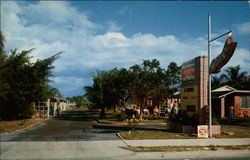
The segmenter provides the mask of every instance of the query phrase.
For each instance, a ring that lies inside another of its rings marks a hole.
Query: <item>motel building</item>
[[[61,98],[53,97],[54,98],[50,98],[44,101],[39,101],[34,103],[34,107],[36,112],[35,114],[35,118],[39,119],[43,119],[55,116],[56,114],[56,109],[59,108],[60,112],[65,111],[69,105],[67,100]]]
[[[212,104],[213,116],[219,118],[228,117],[229,111],[230,106],[234,106],[234,116],[237,117],[250,117],[250,90],[238,90],[234,88],[227,85],[226,85],[213,90],[212,91]]]

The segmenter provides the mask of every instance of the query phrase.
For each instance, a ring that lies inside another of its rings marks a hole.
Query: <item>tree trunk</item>
[[[117,112],[118,110],[118,106],[116,104],[113,109],[114,112]]]
[[[144,104],[144,100],[142,100],[140,104],[140,116],[139,120],[142,121],[143,119],[143,114]]]
[[[104,119],[105,117],[105,107],[101,107],[101,111],[99,117],[100,119]]]

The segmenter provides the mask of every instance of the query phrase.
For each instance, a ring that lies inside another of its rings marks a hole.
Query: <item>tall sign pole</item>
[[[209,13],[208,18],[208,99],[209,115],[209,136],[211,139],[212,135],[212,104],[211,100],[212,102],[211,97],[211,75],[209,70],[210,66],[211,56],[211,44],[210,46],[211,38],[211,16]]]
[[[212,105],[211,86],[211,73],[216,73],[220,72],[216,70],[220,69],[223,66],[229,61],[235,50],[237,45],[237,42],[228,42],[230,43],[229,45],[227,40],[226,43],[221,54],[215,59],[215,63],[213,59],[212,65],[211,62],[211,45],[210,43],[224,36],[232,33],[232,31],[229,31],[215,38],[211,39],[211,16],[209,13],[208,18],[208,98],[209,116],[209,136],[211,139],[212,135]],[[211,66],[213,69],[215,65],[215,71],[212,70],[210,71]]]

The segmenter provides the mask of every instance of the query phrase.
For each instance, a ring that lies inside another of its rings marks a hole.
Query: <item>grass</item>
[[[195,138],[197,137],[184,135],[181,133],[176,133],[165,131],[143,131],[135,130],[133,131],[123,131],[119,132],[120,136],[127,140],[133,140],[150,139],[188,139]]]
[[[133,131],[123,131],[119,132],[120,136],[127,140],[132,140],[151,139],[191,139],[198,138],[197,136],[191,135],[185,135],[181,133],[177,133],[168,131],[160,131],[158,130],[154,131],[150,131],[142,130],[144,131],[135,130]],[[229,129],[231,130],[222,130],[222,134],[220,135],[213,135],[213,137],[218,138],[250,138],[250,130],[244,129],[239,129],[235,130]],[[234,133],[232,134],[227,134],[229,133]]]
[[[199,151],[204,150],[208,151],[225,150],[241,150],[250,149],[250,145],[242,145],[230,146],[232,145],[224,146],[217,146],[211,145],[209,146],[166,146],[148,147],[136,147],[132,146],[120,147],[121,148],[132,151],[137,152],[173,152],[190,151]]]
[[[161,116],[156,117],[152,116],[143,116],[143,121],[139,123],[166,123],[166,121],[165,117]]]
[[[91,114],[94,118],[98,119],[99,122],[103,123],[107,123],[118,122],[116,117],[116,113],[110,112],[106,112],[105,114],[105,118],[104,119],[100,119],[99,116],[100,113],[98,112],[91,112]]]
[[[236,117],[232,119],[232,122],[229,121],[228,118],[221,118],[219,121],[220,124],[231,125],[238,125],[243,126],[250,127],[250,117],[241,118],[237,117]]]
[[[105,118],[103,119],[99,119],[99,113],[101,112],[94,111],[96,112],[91,112],[91,114],[94,118],[98,119],[99,122],[104,123],[113,123],[117,122],[122,123],[127,123],[127,121],[123,120],[125,121],[118,121],[116,115],[118,113],[110,112],[106,112],[105,114]],[[152,116],[143,116],[143,120],[138,123],[164,123],[166,122],[164,117],[160,116],[156,117]]]
[[[250,130],[248,129],[224,129],[226,130],[222,130],[222,134],[220,135],[212,135],[216,138],[250,138]],[[232,133],[231,135],[228,133]]]
[[[14,131],[25,128],[27,128],[27,127],[39,122],[43,120],[41,120],[25,119],[24,120],[20,120],[8,121],[0,121],[0,134],[6,133]]]

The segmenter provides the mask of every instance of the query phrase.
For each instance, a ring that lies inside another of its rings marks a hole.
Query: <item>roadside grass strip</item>
[[[133,146],[120,146],[120,148],[131,151],[136,152],[175,152],[192,151],[209,151],[226,150],[250,150],[250,145],[233,145],[235,146],[230,145],[226,146],[222,145],[210,145],[208,146],[159,146],[151,147]]]
[[[100,119],[99,116],[100,113],[95,111],[90,112],[91,115],[100,122],[103,123],[112,123],[110,124],[122,123],[126,124],[129,122],[125,120],[122,121],[118,121],[117,118],[117,113],[115,112],[107,112],[105,113],[105,117],[104,119]],[[148,116],[143,116],[143,120],[138,122],[141,123],[166,123],[166,121],[164,117],[160,117]]]
[[[199,138],[195,135],[193,135],[191,134],[189,135],[181,133],[177,133],[169,131],[161,131],[157,130],[153,131],[141,130],[132,130],[128,131],[120,131],[119,134],[123,139],[128,140],[134,140],[153,139],[192,139]],[[250,138],[250,130],[244,129],[229,129],[225,130],[222,130],[222,134],[220,135],[213,135],[213,137],[218,138]]]
[[[215,138],[250,138],[250,129],[224,129],[226,130],[222,130],[222,134],[218,135],[214,135]]]
[[[131,131],[123,131],[119,132],[120,136],[121,136],[126,140],[133,140],[150,139],[188,139],[195,138],[194,136],[190,136],[184,135],[181,133],[177,133],[165,131],[153,131],[137,130]]]
[[[44,120],[25,119],[22,120],[6,121],[0,121],[0,134],[8,133],[11,132],[26,128],[27,128],[36,124]]]

